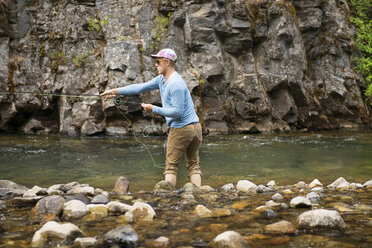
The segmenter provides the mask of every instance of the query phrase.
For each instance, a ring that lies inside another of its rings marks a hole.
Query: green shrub
[[[147,46],[152,50],[158,50],[160,45],[161,40],[166,32],[168,31],[169,25],[171,21],[171,14],[170,12],[167,16],[159,15],[155,18],[155,24],[152,30],[151,29],[152,38],[152,42]]]
[[[110,20],[111,16],[105,16],[102,20],[98,17],[91,17],[88,22],[88,30],[93,31],[97,31],[97,33],[102,33],[103,31],[102,27],[109,23],[109,18]]]
[[[351,22],[355,25],[356,29],[356,44],[357,48],[360,52],[360,56],[356,57],[355,63],[358,70],[365,79],[366,80],[367,88],[365,94],[371,101],[372,95],[372,17],[371,3],[370,0],[349,0],[353,8],[352,14],[350,18]],[[369,102],[372,104],[372,101]]]
[[[90,54],[83,53],[79,53],[73,60],[74,65],[79,68],[85,67],[85,65],[92,62],[89,57],[90,57]]]
[[[55,71],[57,70],[59,65],[63,65],[67,63],[67,59],[65,54],[64,51],[55,51],[53,52],[52,52],[49,58],[50,60],[50,68]]]

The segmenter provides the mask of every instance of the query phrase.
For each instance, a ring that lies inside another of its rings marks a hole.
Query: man
[[[170,127],[167,144],[166,164],[164,174],[166,180],[175,187],[177,178],[178,164],[185,153],[186,166],[189,173],[191,183],[199,187],[201,186],[201,173],[199,165],[199,150],[202,140],[201,126],[198,117],[195,112],[194,107],[190,93],[183,79],[175,70],[175,64],[177,57],[176,53],[171,49],[162,49],[155,55],[150,55],[156,59],[155,65],[159,74],[157,77],[145,83],[131,85],[106,91],[100,95],[105,98],[111,98],[120,95],[133,95],[152,90],[159,89],[162,102],[162,107],[154,106],[151,104],[142,103],[141,106],[146,112],[159,114],[165,117],[168,125]]]

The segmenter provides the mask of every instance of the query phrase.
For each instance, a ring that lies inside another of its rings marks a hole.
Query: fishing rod
[[[52,93],[30,92],[0,92],[0,95],[26,95],[47,96],[63,97],[74,98],[86,98],[104,100],[110,100],[110,98],[104,98],[99,95],[88,94],[84,94],[76,95],[72,94]],[[114,104],[121,115],[127,120],[131,127],[133,124],[127,116],[120,110],[119,106],[124,103],[135,104],[141,104],[138,102],[128,101],[124,101],[122,100],[123,96],[117,96],[113,98],[112,99],[114,103]],[[134,131],[133,132],[133,136],[137,143],[138,143],[144,146],[150,156],[151,159],[153,163],[153,166],[159,168],[164,168],[164,166],[158,165],[153,157],[153,156],[150,150],[147,145],[143,142],[139,140]],[[142,134],[143,138],[149,136],[145,134],[145,130],[153,126],[154,125],[150,125],[146,127],[143,129]]]

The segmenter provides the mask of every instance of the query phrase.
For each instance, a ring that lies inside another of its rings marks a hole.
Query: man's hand
[[[112,98],[117,96],[118,94],[118,90],[116,89],[110,89],[112,90],[108,90],[104,92],[101,94],[100,95],[101,97],[106,99],[108,98]]]
[[[145,111],[149,113],[152,113],[153,105],[152,104],[148,104],[142,103],[141,105],[142,109],[143,107]]]

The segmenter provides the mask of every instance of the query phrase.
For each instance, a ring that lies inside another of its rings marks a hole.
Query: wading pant
[[[167,146],[166,163],[165,170],[164,174],[172,174],[177,175],[178,165],[182,158],[184,154],[187,168],[190,176],[194,174],[202,174],[199,165],[199,148],[201,144],[202,140],[202,133],[201,126],[198,122],[197,124],[190,124],[181,128],[170,128],[168,137]]]

